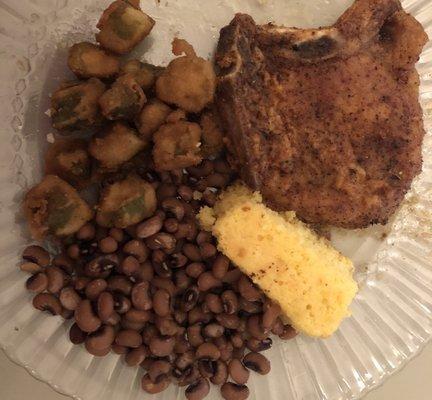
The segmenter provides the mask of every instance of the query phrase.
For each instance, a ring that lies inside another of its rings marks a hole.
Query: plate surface
[[[0,71],[1,93],[0,202],[0,345],[12,359],[60,392],[85,400],[110,399],[132,400],[145,398],[139,387],[141,371],[127,367],[115,354],[99,360],[86,353],[81,347],[72,345],[67,338],[68,323],[32,310],[30,295],[24,289],[25,275],[18,270],[19,254],[29,241],[19,209],[23,193],[41,177],[41,154],[52,131],[46,111],[49,107],[49,94],[61,80],[72,77],[66,73],[67,46],[76,41],[92,39],[98,16],[109,1],[73,0],[1,0],[0,5]],[[432,335],[432,46],[429,42],[417,67],[422,78],[421,97],[428,132],[424,145],[424,171],[416,181],[404,204],[389,225],[353,232],[338,230],[332,232],[332,240],[340,250],[354,260],[361,289],[352,307],[353,316],[343,322],[340,330],[330,339],[317,341],[302,336],[288,343],[279,342],[266,354],[272,359],[272,373],[266,377],[253,376],[250,382],[251,399],[294,400],[341,400],[358,398],[401,367],[422,348]],[[307,27],[331,24],[351,2],[346,0],[146,0],[141,2],[144,9],[158,21],[152,36],[135,52],[142,58],[157,64],[169,62],[170,42],[175,35],[188,39],[202,56],[210,56],[217,40],[219,28],[229,22],[236,11],[248,12],[260,22],[274,21],[280,24]],[[406,0],[404,7],[416,16],[432,38],[432,3],[428,0]],[[182,392],[172,387],[156,399],[184,398]],[[219,398],[213,387],[211,399]]]

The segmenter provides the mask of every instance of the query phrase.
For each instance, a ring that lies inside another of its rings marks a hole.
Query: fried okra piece
[[[151,184],[144,180],[134,175],[132,175],[123,180],[114,183],[108,186],[103,190],[97,210],[96,220],[99,225],[106,227],[111,227],[124,228],[137,223],[151,216],[156,210],[157,203],[155,190]]]
[[[146,104],[139,114],[135,120],[135,123],[141,136],[144,140],[151,141],[154,132],[158,130],[160,126],[164,124],[166,119],[171,112],[171,108],[164,103],[157,99],[153,99],[148,103]]]
[[[145,95],[142,89],[132,76],[125,75],[117,79],[117,81],[99,98],[99,103],[103,116],[109,120],[128,119],[132,119],[138,114],[147,100]]]
[[[77,139],[59,139],[49,147],[45,155],[45,173],[48,175],[56,175],[78,189],[86,188],[90,184],[91,172],[91,160],[87,149],[88,144],[85,140]]]
[[[96,34],[96,40],[105,48],[117,54],[125,54],[129,52],[145,38],[151,31],[155,23],[153,19],[139,9],[125,1],[121,0],[116,0],[103,13],[97,25],[100,32]]]
[[[175,39],[173,43],[173,53],[177,55],[184,53],[187,55],[172,60],[156,82],[156,94],[159,99],[169,104],[174,104],[188,112],[198,113],[213,101],[216,87],[216,76],[211,62],[196,56],[195,52],[189,44],[183,40]]]
[[[73,45],[69,50],[68,61],[68,65],[72,72],[79,78],[89,78],[93,77],[100,78],[110,78],[118,74],[120,69],[120,63],[118,57],[108,53],[107,51],[96,45],[88,42],[82,42]]]
[[[169,123],[161,126],[159,130],[155,133],[154,138],[153,157],[156,169],[160,171],[167,170],[171,170],[189,167],[200,163],[202,159],[200,152],[200,147],[201,129],[198,124],[185,121],[179,121],[175,123]]]
[[[185,111],[180,109],[177,109],[169,114],[166,119],[166,122],[169,123],[175,123],[182,120],[187,120],[187,116]]]
[[[89,146],[89,152],[93,158],[95,158],[103,169],[107,169],[114,170],[132,158],[146,146],[146,143],[138,137],[138,132],[125,124],[120,122],[116,122],[109,126],[100,134],[93,137]]]
[[[66,182],[54,175],[46,175],[42,182],[35,186],[26,194],[23,205],[25,215],[27,219],[30,231],[34,239],[40,240],[48,235],[63,236],[67,236],[76,232],[87,222],[93,217],[93,213],[87,203],[81,198],[76,190]]]
[[[121,68],[120,73],[123,75],[129,75],[133,77],[136,81],[143,89],[145,91],[151,89],[154,85],[158,76],[164,71],[164,68],[152,65],[153,64],[143,63],[138,60],[128,60]]]
[[[132,6],[137,9],[140,9],[140,0],[126,0],[126,2]]]
[[[205,158],[215,157],[220,154],[224,147],[223,136],[222,130],[220,128],[213,112],[209,111],[202,114],[200,122],[201,127],[202,131],[201,142],[202,140],[201,150],[202,156]]]
[[[92,78],[87,81],[81,82],[72,82],[63,84],[60,88],[53,93],[51,97],[51,113],[52,123],[54,128],[63,131],[70,131],[79,130],[92,127],[101,124],[102,117],[99,111],[99,99],[105,90],[105,86],[98,78]]]

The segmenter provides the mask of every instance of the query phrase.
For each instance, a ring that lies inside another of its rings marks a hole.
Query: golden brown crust
[[[222,31],[216,59],[221,69],[217,97],[218,108],[227,130],[229,148],[243,178],[250,186],[261,191],[270,206],[279,210],[295,210],[305,221],[351,228],[364,227],[372,223],[385,223],[401,202],[413,179],[421,170],[421,145],[424,134],[421,108],[418,102],[418,78],[414,65],[426,40],[426,35],[418,22],[400,9],[399,1],[392,0],[357,0],[333,27],[306,31],[270,26],[258,27],[249,16],[239,15]]]

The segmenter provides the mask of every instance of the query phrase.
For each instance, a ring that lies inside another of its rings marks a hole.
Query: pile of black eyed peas
[[[104,356],[111,351],[123,355],[128,366],[139,366],[143,369],[142,388],[152,394],[161,392],[173,382],[186,388],[185,395],[188,400],[201,400],[209,393],[210,383],[220,385],[223,398],[229,400],[241,400],[249,397],[249,390],[246,386],[251,370],[263,375],[270,373],[270,361],[260,353],[272,347],[271,334],[286,340],[294,337],[296,332],[282,321],[279,306],[273,303],[217,249],[215,241],[209,232],[201,230],[196,220],[196,214],[203,205],[214,206],[218,192],[232,182],[233,174],[224,158],[213,161],[205,160],[199,166],[169,173],[143,172],[144,177],[153,184],[157,192],[158,208],[153,216],[136,225],[124,229],[99,227],[94,221],[85,225],[73,236],[62,241],[62,252],[52,257],[44,248],[34,245],[25,249],[21,269],[32,274],[26,283],[27,289],[35,294],[33,302],[35,308],[75,321],[70,330],[70,339],[75,344],[83,344],[88,352],[95,356]]]

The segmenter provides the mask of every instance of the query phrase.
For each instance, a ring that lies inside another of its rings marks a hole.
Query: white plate
[[[25,275],[18,270],[19,254],[28,241],[19,211],[19,204],[26,189],[41,177],[40,156],[52,129],[45,113],[49,106],[49,94],[66,75],[66,47],[75,41],[92,38],[98,16],[109,1],[61,0],[2,0],[0,4],[0,80],[1,84],[0,211],[0,344],[11,358],[60,392],[86,400],[109,399],[132,400],[146,398],[139,388],[141,370],[129,368],[115,354],[101,359],[91,357],[81,347],[72,345],[67,338],[68,323],[32,310],[30,295],[24,291]],[[250,384],[251,398],[279,400],[314,400],[318,399],[341,400],[358,398],[401,367],[422,348],[432,335],[432,139],[430,133],[432,126],[432,45],[428,43],[418,66],[422,78],[421,97],[428,133],[424,146],[424,172],[416,182],[406,201],[389,226],[355,232],[333,231],[334,244],[355,260],[361,290],[352,307],[353,315],[331,339],[315,340],[301,337],[289,343],[278,343],[267,353],[272,360],[272,373],[265,377],[253,376]],[[237,11],[250,12],[260,23],[272,20],[288,25],[305,26],[318,26],[332,23],[351,2],[346,0],[200,0],[142,0],[142,7],[157,19],[157,25],[150,39],[136,52],[152,63],[165,63],[169,60],[170,42],[174,34],[188,39],[202,56],[210,55],[218,37],[218,29],[227,23]],[[432,30],[432,3],[428,0],[406,0],[403,5],[421,21],[431,36]],[[182,392],[172,388],[156,398],[163,399],[183,398]],[[217,389],[212,391],[216,399]]]

